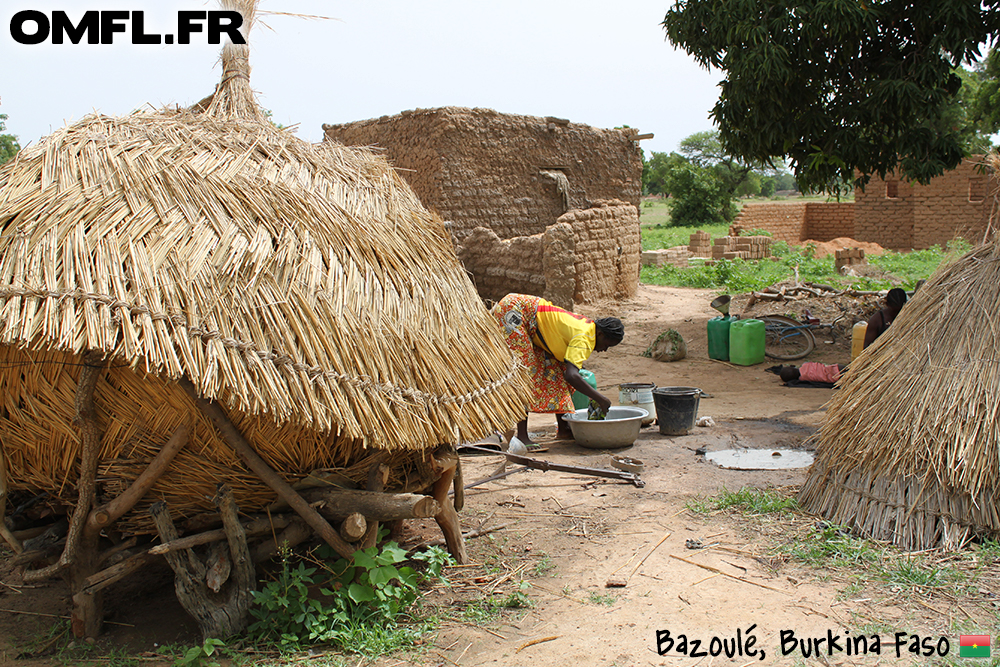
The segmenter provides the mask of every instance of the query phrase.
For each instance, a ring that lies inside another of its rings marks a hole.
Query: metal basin
[[[631,446],[638,437],[643,420],[649,416],[648,411],[642,408],[614,406],[609,409],[606,420],[587,420],[587,409],[582,409],[563,417],[569,423],[575,442],[582,447],[596,449],[621,448]]]

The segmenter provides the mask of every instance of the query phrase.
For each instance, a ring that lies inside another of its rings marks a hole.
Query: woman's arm
[[[884,318],[881,310],[874,315],[868,321],[863,345],[863,349],[865,349],[872,344],[881,332],[884,326]]]
[[[569,385],[596,402],[602,411],[606,412],[611,406],[611,401],[593,387],[580,375],[579,370],[572,362],[564,362],[564,378]]]

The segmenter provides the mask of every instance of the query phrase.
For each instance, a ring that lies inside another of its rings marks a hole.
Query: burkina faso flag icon
[[[959,657],[977,658],[990,657],[991,654],[990,649],[991,644],[989,635],[960,635],[960,648]]]

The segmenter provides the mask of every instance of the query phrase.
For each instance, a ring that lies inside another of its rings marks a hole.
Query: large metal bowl
[[[580,409],[563,417],[569,423],[575,442],[582,447],[596,449],[622,448],[631,446],[638,437],[642,422],[649,414],[646,409],[635,407],[612,406],[609,411],[605,420],[587,420],[587,409]]]

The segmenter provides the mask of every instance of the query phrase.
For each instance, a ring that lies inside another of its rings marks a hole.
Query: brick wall
[[[770,232],[774,240],[781,240],[794,244],[809,239],[819,241],[827,241],[840,237],[853,237],[855,230],[855,225],[853,204],[849,202],[771,202],[767,203],[746,203],[734,222],[735,226],[747,231],[761,229]]]
[[[493,230],[482,227],[473,230],[457,248],[459,258],[470,273],[481,297],[496,301],[511,292],[540,295],[565,308],[572,308],[574,303],[585,303],[605,299],[619,299],[633,297],[637,291],[641,248],[638,209],[625,201],[596,201],[594,208],[568,211],[541,234],[502,240]]]
[[[823,242],[842,237],[853,238],[855,233],[855,211],[853,202],[811,202],[806,204],[806,213],[805,236],[802,240],[808,239]]]
[[[924,185],[899,179],[895,174],[890,174],[884,179],[873,177],[863,192],[859,190],[855,193],[858,240],[873,241],[893,249],[924,249],[936,244],[943,245],[958,235],[974,242],[981,239],[987,226],[996,185],[989,174],[979,172],[978,165],[983,156],[975,156],[963,161],[961,165]]]

